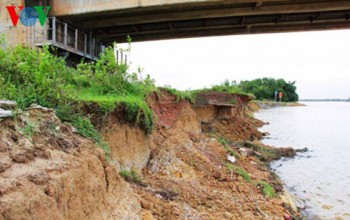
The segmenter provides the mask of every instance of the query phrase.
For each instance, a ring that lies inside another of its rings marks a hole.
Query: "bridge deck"
[[[79,27],[85,29],[93,30],[93,34],[104,43],[124,42],[128,34],[135,41],[153,40],[190,37],[263,33],[316,30],[322,30],[350,28],[350,0],[344,0],[234,0],[187,0],[177,0],[167,1],[161,0],[153,1],[149,0],[133,1],[124,0],[120,1],[104,0],[105,1],[90,0],[88,7],[78,0],[70,0],[66,3],[71,5],[62,8],[56,7],[53,13],[66,21]],[[54,4],[57,4],[68,0],[62,0]],[[74,7],[79,7],[75,12]]]

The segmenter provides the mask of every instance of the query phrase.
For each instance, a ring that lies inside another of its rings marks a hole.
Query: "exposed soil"
[[[246,97],[232,96],[224,100],[236,99],[229,105],[223,105],[226,113],[222,114],[222,105],[219,94],[205,96],[218,100],[215,104],[205,103],[200,106],[194,106],[186,101],[177,101],[175,96],[163,92],[149,97],[149,104],[155,114],[156,124],[152,134],[146,135],[143,130],[122,120],[120,114],[113,113],[100,120],[95,120],[111,150],[111,159],[107,163],[101,148],[91,141],[76,134],[71,126],[60,122],[52,111],[30,110],[22,114],[15,120],[10,119],[0,122],[0,219],[224,219],[288,219],[290,213],[284,206],[278,195],[273,198],[265,198],[256,182],[263,180],[270,183],[278,193],[282,190],[281,184],[268,169],[265,162],[281,156],[288,156],[286,150],[279,150],[253,142],[263,136],[257,129],[261,122],[249,116]],[[236,161],[233,165],[245,169],[251,178],[250,182],[227,169],[229,150],[234,153]],[[141,181],[126,181],[118,174],[122,170],[135,170],[141,177]],[[217,141],[219,137],[228,140],[226,148]],[[265,148],[276,157],[268,157],[260,152],[266,152]],[[252,149],[247,153],[243,153],[242,149]]]

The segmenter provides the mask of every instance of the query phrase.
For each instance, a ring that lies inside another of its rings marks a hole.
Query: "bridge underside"
[[[82,13],[67,16],[63,15],[60,18],[80,28],[93,31],[93,35],[103,43],[108,44],[115,42],[125,42],[127,35],[130,35],[133,41],[139,41],[195,37],[263,33],[273,33],[299,31],[341,29],[350,28],[350,1],[326,0],[256,0],[254,1],[200,1],[195,4],[177,4],[169,6],[163,6],[139,7],[120,10],[112,10],[96,12]]]

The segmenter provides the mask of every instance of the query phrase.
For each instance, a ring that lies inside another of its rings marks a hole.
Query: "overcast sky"
[[[138,66],[142,67],[145,73],[149,73],[159,86],[168,85],[181,90],[208,87],[214,84],[218,84],[226,79],[240,81],[264,77],[283,78],[289,81],[295,81],[301,98],[350,98],[350,30],[345,31],[331,31],[276,34],[246,35],[218,37],[199,38],[132,43],[130,58],[132,62],[132,69],[136,69]]]

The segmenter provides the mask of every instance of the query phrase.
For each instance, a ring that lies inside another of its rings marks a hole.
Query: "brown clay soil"
[[[216,114],[219,107],[208,106],[196,107],[185,101],[177,101],[176,97],[164,92],[149,97],[149,104],[155,114],[156,125],[152,134],[146,135],[141,129],[122,120],[120,114],[111,114],[100,120],[95,120],[111,150],[111,159],[107,162],[101,148],[91,141],[76,134],[74,128],[60,121],[53,112],[37,109],[25,111],[14,120],[8,119],[0,122],[0,220],[7,219],[190,219],[285,219],[291,215],[277,195],[273,198],[265,198],[256,182],[263,180],[270,183],[278,193],[282,189],[281,184],[268,169],[265,162],[270,159],[258,152],[260,148],[274,149],[252,141],[259,139],[263,136],[256,128],[263,123],[252,118],[245,103],[238,103],[237,111],[229,117],[219,119]],[[227,169],[228,159],[228,149],[236,155],[235,166],[245,169],[251,178],[251,182]],[[133,170],[140,175],[141,181],[126,181],[118,174],[122,170]],[[253,150],[256,154],[243,155],[238,149],[243,146]],[[219,137],[228,140],[226,148],[218,141]],[[273,160],[282,155],[274,153]]]

